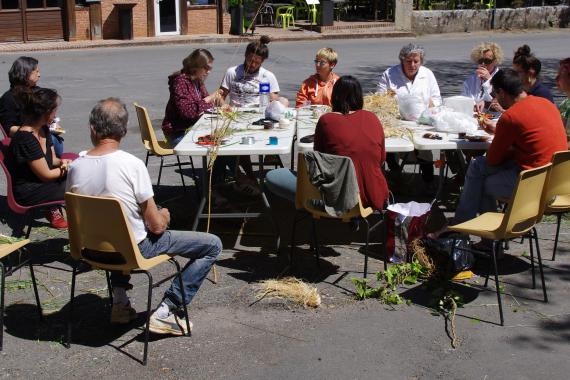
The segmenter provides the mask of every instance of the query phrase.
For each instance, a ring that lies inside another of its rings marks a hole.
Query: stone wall
[[[412,31],[418,34],[426,34],[480,31],[494,29],[542,29],[550,27],[568,28],[570,18],[570,6],[546,6],[545,7],[511,8],[504,8],[493,10],[447,10],[425,11],[414,11],[412,15]]]

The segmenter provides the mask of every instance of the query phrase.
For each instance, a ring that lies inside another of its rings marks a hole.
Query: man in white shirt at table
[[[183,300],[178,278],[173,279],[170,288],[166,291],[162,302],[150,318],[150,331],[159,334],[184,335],[188,333],[185,321],[179,315],[179,308],[190,303],[222,249],[222,244],[218,236],[200,232],[167,230],[170,220],[170,214],[167,208],[158,208],[153,198],[154,194],[151,181],[145,165],[140,159],[120,149],[120,143],[127,131],[128,113],[124,104],[117,98],[108,98],[98,102],[90,113],[90,132],[93,148],[83,153],[72,163],[67,176],[67,190],[76,193],[97,196],[111,196],[119,199],[123,204],[141,253],[146,259],[165,253],[174,254],[190,259],[181,272],[185,298]],[[131,307],[126,291],[132,287],[129,283],[130,276],[117,272],[111,272],[111,282],[113,293],[113,304],[111,314],[111,323],[128,323],[137,317],[136,311]]]

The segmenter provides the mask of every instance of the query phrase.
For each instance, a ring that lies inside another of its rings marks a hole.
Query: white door
[[[180,34],[179,0],[155,0],[155,31],[156,35],[176,35]]]

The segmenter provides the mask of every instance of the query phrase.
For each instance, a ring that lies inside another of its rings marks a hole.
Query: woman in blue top
[[[545,98],[554,103],[553,97],[550,89],[543,84],[540,79],[541,62],[531,51],[530,47],[525,44],[517,49],[514,55],[512,69],[518,72],[523,82],[524,89],[528,95],[531,95]]]

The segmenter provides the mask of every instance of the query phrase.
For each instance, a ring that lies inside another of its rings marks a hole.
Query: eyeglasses
[[[478,63],[481,64],[489,65],[493,63],[494,61],[494,59],[488,58],[482,58],[478,60]]]
[[[328,61],[322,60],[314,60],[315,65],[320,66],[324,66],[328,64]]]

